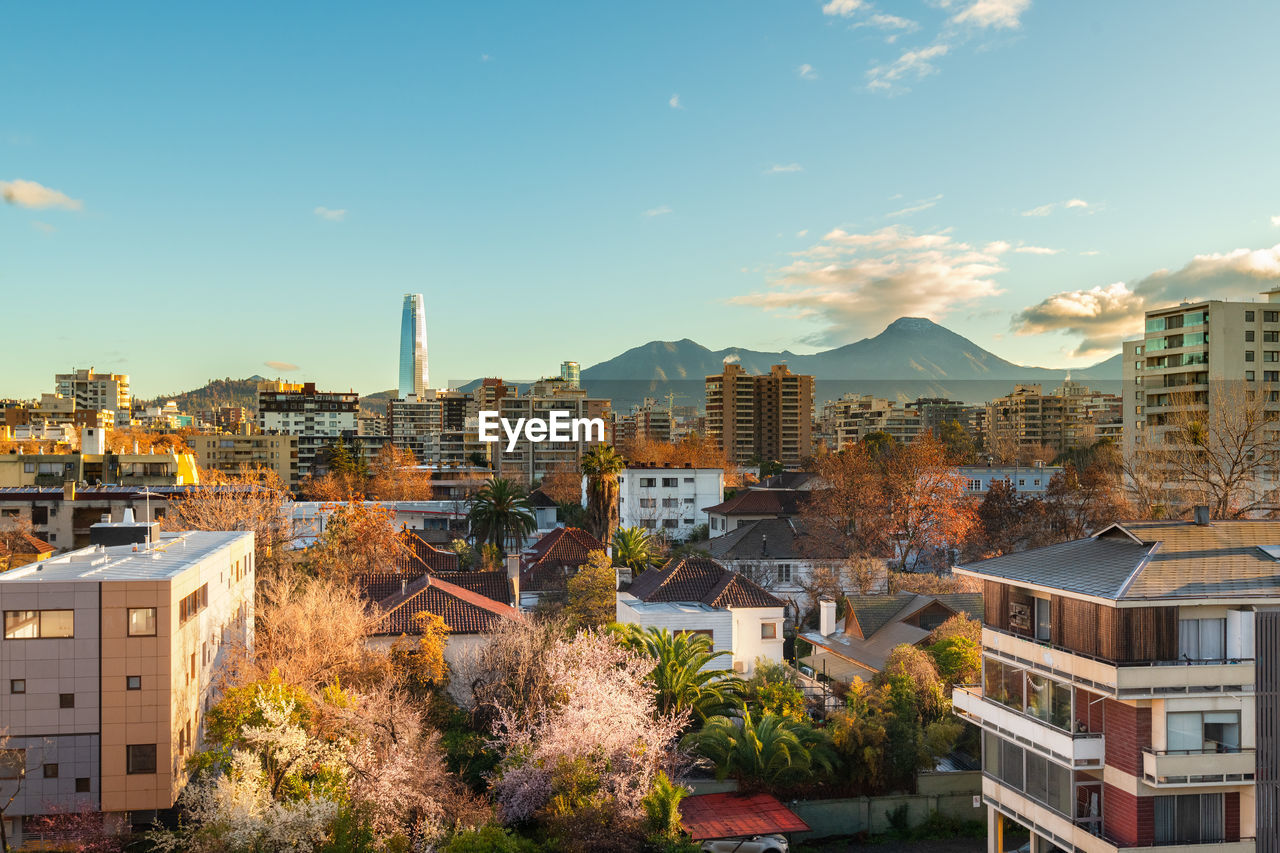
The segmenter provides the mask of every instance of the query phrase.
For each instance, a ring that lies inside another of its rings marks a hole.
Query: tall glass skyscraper
[[[422,400],[429,385],[427,355],[427,339],[425,319],[425,306],[422,294],[405,294],[403,302],[399,373],[399,396],[404,400],[411,396]]]

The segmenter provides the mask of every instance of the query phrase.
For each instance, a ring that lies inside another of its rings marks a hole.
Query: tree
[[[7,728],[0,729],[0,764],[5,770],[4,779],[0,783],[0,797],[12,779],[13,789],[0,808],[0,852],[9,853],[10,849],[8,840],[5,814],[22,789],[25,782],[26,766],[26,755],[25,750],[10,749],[10,739]]]
[[[242,465],[235,475],[201,470],[201,486],[186,489],[182,495],[169,499],[162,526],[170,530],[247,531],[254,533],[255,560],[260,576],[273,573],[289,563],[288,547],[292,542],[291,519],[287,510],[291,497],[287,488],[272,469],[261,466]]]
[[[760,712],[766,712],[799,720],[806,717],[806,698],[800,687],[796,671],[784,663],[773,663],[762,658],[757,660],[754,673],[746,685],[746,703],[748,708]]]
[[[651,834],[672,841],[679,839],[683,833],[679,804],[691,791],[686,787],[673,784],[665,772],[660,771],[654,779],[649,792],[642,801],[647,827]]]
[[[779,790],[811,779],[816,774],[835,770],[836,757],[828,736],[803,721],[766,712],[754,717],[749,711],[740,718],[718,716],[710,718],[702,729],[687,736],[684,742],[713,763],[717,779],[735,778],[741,789],[760,788]]]
[[[615,531],[612,543],[614,564],[631,568],[634,577],[640,574],[658,561],[656,545],[648,532],[640,527],[620,527]]]
[[[625,462],[610,445],[600,444],[593,447],[583,455],[581,464],[582,472],[587,478],[587,507],[588,513],[587,530],[601,542],[612,541],[614,531],[618,525],[618,502],[619,492],[618,475],[625,467]]]
[[[837,554],[872,556],[890,555],[889,536],[882,510],[887,500],[878,463],[863,443],[848,445],[838,452],[819,455],[811,462],[811,469],[827,487],[812,490],[800,508],[801,527],[804,532],[801,542],[802,550],[815,557]]]
[[[616,612],[617,573],[607,553],[603,551],[593,551],[588,554],[588,559],[567,582],[568,592],[568,603],[565,611],[572,627],[582,627],[599,628],[614,620]]]
[[[937,428],[936,436],[946,450],[948,458],[956,465],[973,465],[977,460],[977,443],[973,434],[955,419],[943,421]]]
[[[734,465],[730,461],[719,443],[693,432],[676,442],[664,442],[645,437],[636,437],[626,442],[619,450],[631,466],[641,467],[708,468],[722,469],[725,473],[725,486],[730,487],[741,485],[741,480]]]
[[[490,543],[505,553],[513,546],[518,547],[526,535],[535,529],[536,523],[532,505],[513,481],[500,478],[491,478],[481,487],[473,498],[468,516],[471,530],[477,543]]]
[[[365,494],[370,500],[385,501],[430,501],[433,492],[431,472],[417,467],[418,461],[410,449],[397,447],[390,443],[384,443],[370,468],[370,476],[364,487]]]
[[[972,506],[966,495],[964,478],[948,459],[945,447],[929,434],[923,434],[914,442],[896,447],[885,455],[882,467],[889,526],[895,539],[899,566],[905,569],[932,552],[957,546],[967,538],[975,523]]]
[[[394,524],[394,510],[390,507],[361,500],[326,505],[321,509],[325,519],[323,532],[305,556],[311,569],[319,575],[346,582],[359,574],[398,571],[413,554],[405,540],[404,532]]]
[[[828,729],[835,748],[843,760],[846,777],[856,790],[865,794],[879,793],[884,787],[886,730],[887,719],[883,706],[883,695],[878,689],[855,677],[846,695],[846,707],[828,718]]]
[[[394,642],[388,652],[389,663],[397,681],[415,696],[424,697],[434,688],[443,684],[448,679],[448,668],[444,655],[449,629],[442,616],[428,612],[421,612],[415,618],[417,633],[414,639],[403,635]]]
[[[885,560],[871,557],[852,557],[845,560],[833,561],[817,565],[807,577],[801,577],[798,582],[805,593],[806,609],[800,620],[807,621],[817,613],[820,600],[841,602],[849,595],[867,595],[887,590],[888,571]]]
[[[937,668],[929,654],[920,648],[907,644],[900,644],[892,649],[879,676],[883,684],[887,683],[900,676],[907,679],[923,720],[931,722],[942,717],[950,707]]]
[[[578,467],[570,464],[565,464],[556,467],[545,475],[539,487],[545,494],[558,504],[580,504],[582,499],[582,476]]]
[[[683,714],[691,720],[703,721],[712,716],[725,714],[742,704],[743,683],[741,679],[714,666],[717,659],[732,656],[729,650],[715,651],[710,636],[686,632],[671,633],[668,629],[655,627],[642,629],[637,625],[618,625],[613,631],[623,646],[644,655],[654,666],[645,679],[655,692],[656,706],[658,714]]]

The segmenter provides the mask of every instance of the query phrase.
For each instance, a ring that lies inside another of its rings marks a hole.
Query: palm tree
[[[673,784],[665,772],[660,771],[654,779],[649,791],[641,801],[649,831],[654,834],[673,841],[681,837],[683,831],[679,803],[691,792],[688,788]]]
[[[733,777],[744,787],[782,788],[812,778],[816,773],[835,769],[836,756],[827,735],[804,722],[766,712],[756,720],[748,711],[741,719],[719,716],[709,719],[703,729],[686,736],[684,744],[692,747],[714,763],[718,780]]]
[[[519,544],[525,535],[535,529],[536,523],[532,505],[514,482],[500,478],[491,478],[481,487],[472,500],[468,516],[471,529],[477,543],[490,543],[505,553],[509,544]]]
[[[711,638],[705,635],[682,632],[673,635],[668,629],[653,627],[642,629],[636,624],[618,625],[615,630],[621,644],[652,659],[655,666],[646,678],[656,693],[658,714],[689,712],[693,721],[706,721],[708,717],[724,713],[741,706],[744,683],[740,678],[712,666],[713,662],[722,657],[732,655],[728,650],[714,651]]]
[[[636,576],[656,563],[657,559],[655,544],[652,538],[642,527],[620,527],[614,534],[612,541],[614,564],[629,567]]]
[[[587,531],[603,542],[610,542],[618,523],[618,475],[625,467],[625,463],[611,445],[599,444],[582,456],[581,471],[587,478]]]

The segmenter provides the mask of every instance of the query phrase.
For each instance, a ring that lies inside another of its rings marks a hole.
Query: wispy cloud
[[[0,181],[0,194],[7,203],[27,208],[38,209],[57,208],[71,210],[82,210],[83,201],[71,198],[61,191],[46,187],[34,181],[16,179],[11,181]]]
[[[907,50],[891,63],[874,66],[867,72],[868,89],[874,91],[888,91],[896,89],[901,80],[917,80],[937,71],[934,61],[948,53],[950,48],[947,44],[936,43],[927,47]]]
[[[884,319],[906,315],[939,317],[1001,292],[994,277],[1004,271],[997,256],[955,240],[948,231],[919,234],[899,224],[869,232],[851,232],[837,227],[808,249],[793,254],[794,261],[781,269],[766,291],[733,298],[733,303],[751,305],[820,323],[820,329],[812,342],[841,345],[883,325]]]
[[[805,236],[809,233],[808,229],[803,229],[799,231],[794,235],[798,238],[801,238]]]
[[[323,220],[334,222],[342,222],[347,214],[347,209],[331,209],[321,206],[314,209],[314,214]]]
[[[823,14],[830,16],[849,17],[855,14],[859,10],[866,6],[865,0],[830,0],[822,8]]]
[[[680,100],[679,94],[673,94],[668,101],[669,105],[672,109],[680,110],[684,108]]]
[[[1031,6],[1031,0],[977,0],[951,18],[952,23],[972,25],[981,28],[1016,29],[1021,26],[1021,15]]]
[[[1022,212],[1021,215],[1025,217],[1041,217],[1048,216],[1057,207],[1056,203],[1051,203],[1029,209]]]
[[[789,164],[775,164],[763,171],[766,174],[774,174],[797,173],[803,171],[803,167],[797,163],[791,163]]]
[[[1270,221],[1272,226],[1280,227],[1280,215],[1274,215],[1270,217]]]
[[[920,24],[913,20],[889,14],[875,13],[853,24],[854,29],[869,27],[884,30],[897,30],[907,33],[918,31]]]
[[[886,217],[893,218],[907,216],[934,207],[943,196],[940,194],[930,198],[920,200],[900,209],[886,214]]]
[[[1197,255],[1177,271],[1158,270],[1133,283],[1117,282],[1104,287],[1059,292],[1015,314],[1012,326],[1016,334],[1025,335],[1059,332],[1078,337],[1077,356],[1117,350],[1124,338],[1141,332],[1144,310],[1183,299],[1242,298],[1280,285],[1280,244],[1267,249],[1238,249],[1230,252]]]
[[[796,71],[797,74],[801,79],[812,80],[818,79],[818,71],[811,65],[806,63],[799,66]]]
[[[1020,246],[1013,249],[1014,253],[1038,255],[1053,255],[1060,254],[1063,250],[1037,246]]]
[[[1088,208],[1089,204],[1084,199],[1074,198],[1065,202],[1065,208]]]
[[[1073,198],[1064,202],[1053,202],[1028,209],[1021,212],[1021,216],[1034,217],[1041,217],[1048,216],[1060,207],[1068,209],[1088,210],[1092,212],[1096,206],[1090,204],[1083,199]]]
[[[298,365],[289,362],[269,360],[263,363],[266,367],[283,372],[292,372],[301,369]]]
[[[492,61],[492,56],[486,53],[480,55],[480,62],[488,62]]]
[[[665,215],[672,213],[672,210],[669,206],[664,205],[653,208],[644,211],[643,215],[647,217],[653,217]]]

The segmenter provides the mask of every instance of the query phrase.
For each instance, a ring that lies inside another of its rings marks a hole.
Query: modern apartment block
[[[636,440],[647,440],[659,442],[669,442],[673,441],[674,421],[671,406],[661,405],[654,398],[646,398],[642,404],[633,406],[631,411],[626,414],[615,413],[612,425],[612,443],[617,447],[624,447]]]
[[[823,419],[829,433],[834,436],[835,449],[860,441],[872,433],[885,433],[900,443],[909,443],[915,440],[925,429],[920,410],[896,402],[867,395],[848,394],[838,400],[830,401],[824,407]]]
[[[201,748],[204,716],[216,697],[217,674],[233,648],[253,643],[254,552],[251,532],[158,533],[154,525],[126,522],[95,527],[94,538],[126,544],[96,545],[0,573],[0,608],[4,613],[4,636],[0,643],[0,715],[9,731],[0,754],[0,794],[16,796],[4,814],[10,839],[21,841],[24,818],[56,812],[100,811],[115,826],[150,823],[157,810],[172,808],[187,781],[186,759]]]
[[[318,392],[314,383],[288,383],[280,381],[264,381],[258,383],[259,403],[258,428],[265,433],[274,432],[298,437],[298,477],[303,478],[312,475],[318,452],[336,441],[340,437],[349,442],[356,436],[359,395],[354,392]]]
[[[672,466],[628,466],[619,476],[619,514],[621,527],[640,527],[660,533],[669,539],[685,540],[702,521],[704,508],[722,503],[724,492],[724,471],[719,468],[700,468]]]
[[[98,485],[156,486],[191,485],[199,482],[196,457],[187,453],[112,453],[107,451],[104,428],[88,427],[81,430],[81,452],[6,454],[0,455],[0,487],[61,486],[65,483],[80,483]]]
[[[1193,521],[1119,522],[1088,538],[981,561],[955,570],[983,582],[982,685],[955,690],[954,709],[982,729],[983,795],[989,814],[989,851],[1002,851],[1003,828],[1011,822],[1032,831],[1032,851],[1219,851],[1225,853],[1280,850],[1280,521],[1211,521],[1202,507]]]
[[[1116,395],[1097,392],[1067,379],[1063,385],[1046,394],[1040,384],[1018,384],[1010,394],[987,403],[984,433],[987,448],[1009,456],[1046,452],[1055,455],[1075,447],[1087,446],[1097,440],[1099,423],[1109,420],[1119,413],[1121,398]]]
[[[225,433],[213,435],[192,435],[186,439],[193,451],[200,468],[228,474],[237,474],[243,466],[270,468],[287,487],[297,487],[299,478],[299,465],[298,436],[281,434],[258,434],[250,435]]]
[[[126,426],[130,423],[132,401],[128,374],[98,373],[90,369],[74,369],[71,373],[55,375],[56,393],[63,397],[74,401],[76,410],[108,410],[114,412],[116,425]]]
[[[442,402],[433,391],[422,396],[405,399],[393,399],[388,401],[386,433],[395,446],[412,451],[416,459],[424,464],[439,460],[442,425]]]
[[[580,430],[577,440],[532,442],[522,435],[512,450],[508,452],[506,440],[490,444],[499,476],[525,484],[540,482],[547,475],[561,471],[579,471],[582,455],[595,445],[609,441],[608,424],[610,420],[610,403],[608,399],[588,397],[587,392],[558,379],[543,379],[533,384],[526,394],[518,396],[508,395],[500,398],[498,412],[513,425],[521,418],[549,420],[553,411],[564,411],[570,419],[601,419],[603,428],[599,430]]]
[[[705,377],[708,437],[718,442],[733,463],[750,464],[753,459],[781,462],[784,466],[795,467],[812,453],[814,397],[814,376],[793,374],[785,365],[774,365],[768,375],[749,375],[738,363],[724,363],[722,374]]]

